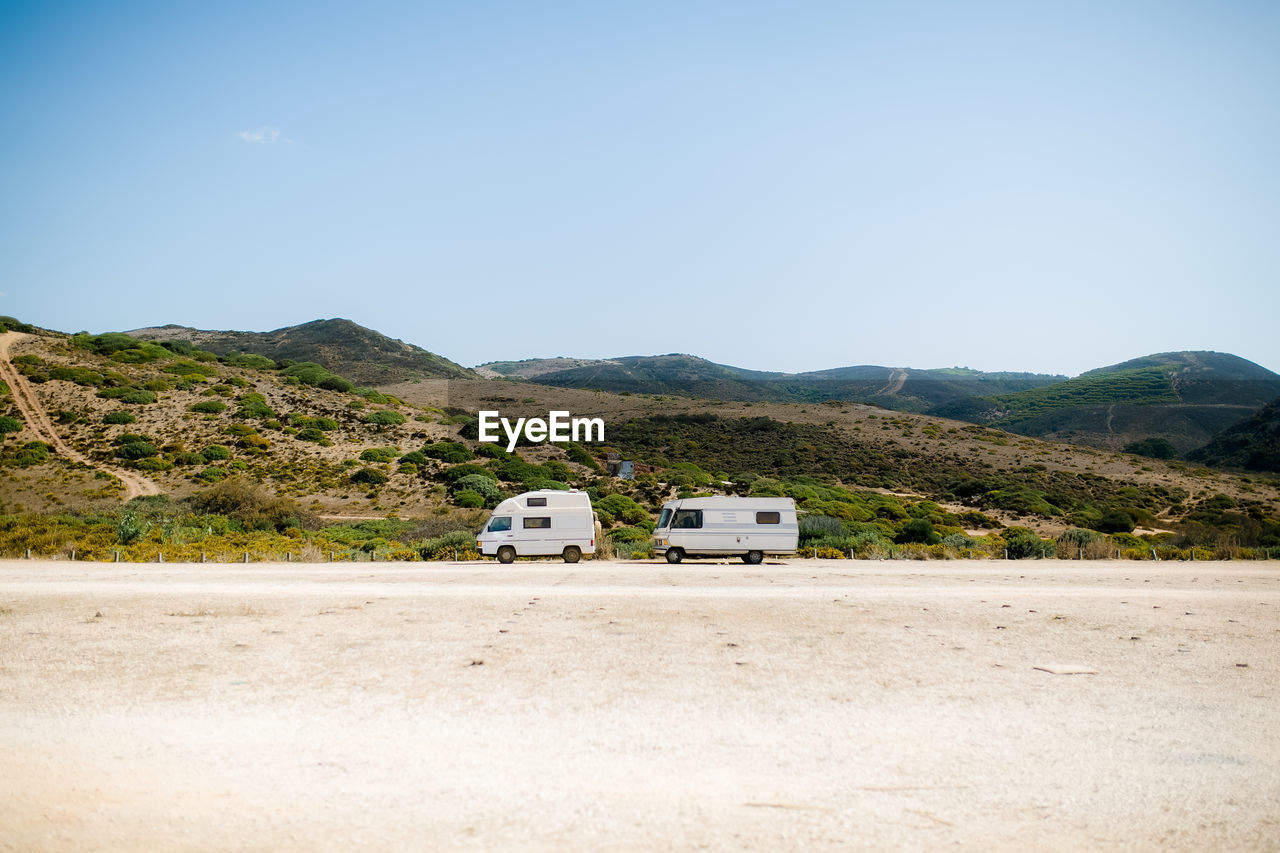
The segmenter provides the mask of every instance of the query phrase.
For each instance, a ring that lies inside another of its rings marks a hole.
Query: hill
[[[202,330],[175,325],[138,329],[128,332],[131,336],[152,341],[185,341],[200,349],[223,355],[246,353],[261,355],[276,361],[315,362],[361,385],[380,385],[422,378],[455,378],[473,375],[471,371],[447,359],[414,345],[390,338],[346,319],[320,320],[267,332],[221,331]]]
[[[1250,417],[1226,429],[1205,446],[1189,454],[1190,459],[1219,467],[1248,469],[1276,473],[1280,473],[1280,397]]]
[[[967,420],[1031,436],[1118,450],[1143,440],[1164,441],[1178,453],[1186,453],[1205,444],[1214,435],[1257,410],[1280,393],[1280,376],[1238,356],[1211,352],[1178,352],[1153,355],[1086,372],[1070,380],[1013,393],[956,401],[931,410],[937,416]]]
[[[675,394],[685,396],[738,401],[783,402],[820,402],[826,400],[843,400],[870,403],[902,411],[922,412],[944,404],[981,395],[1019,391],[1061,381],[1065,377],[1023,373],[984,373],[964,368],[924,370],[864,365],[795,374],[742,369],[682,353],[656,356],[631,356],[576,362],[562,358],[490,363],[476,369],[486,375],[522,379],[559,387],[597,389],[618,393]]]

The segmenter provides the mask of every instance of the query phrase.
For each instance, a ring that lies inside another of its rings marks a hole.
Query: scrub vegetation
[[[153,343],[122,334],[39,334],[17,347],[11,362],[32,386],[62,439],[103,470],[70,462],[27,431],[7,387],[0,389],[0,554],[131,560],[356,559],[449,559],[474,557],[474,532],[500,500],[525,490],[580,488],[590,495],[604,532],[603,550],[624,557],[646,557],[656,512],[671,497],[717,494],[792,496],[801,512],[801,554],[830,558],[1113,557],[1185,559],[1280,556],[1280,492],[1270,480],[1227,475],[1173,460],[1158,441],[1134,447],[1135,456],[1050,444],[993,428],[843,402],[753,404],[520,385],[521,398],[501,395],[507,380],[466,379],[451,391],[451,405],[413,396],[415,385],[365,389],[318,362],[290,362],[242,352],[218,354],[177,339]],[[499,402],[514,415],[564,409],[604,415],[608,445],[519,445],[514,453],[476,441],[475,412]],[[111,468],[138,471],[166,493],[121,505]],[[610,450],[637,464],[638,475],[625,481],[603,473]],[[1143,365],[1130,372],[1139,385],[1166,368]]]

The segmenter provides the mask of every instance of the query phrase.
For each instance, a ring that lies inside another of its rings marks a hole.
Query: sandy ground
[[[1280,848],[1280,569],[1276,564],[793,562],[789,565],[619,563],[127,566],[0,561],[0,850],[633,850],[992,849],[1259,850]],[[1035,668],[1066,664],[1097,672],[1065,676]]]

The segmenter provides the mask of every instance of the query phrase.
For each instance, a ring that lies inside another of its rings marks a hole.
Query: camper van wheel
[[[566,563],[577,563],[581,557],[581,550],[575,546],[569,546],[564,549],[563,558]]]
[[[684,556],[683,551],[677,548],[672,548],[667,551],[665,556],[668,563],[672,564],[676,564],[680,563]]]
[[[753,565],[759,564],[762,562],[763,556],[762,552],[758,550],[752,550],[743,555],[742,559],[745,563]]]
[[[500,563],[509,564],[514,561],[516,554],[514,549],[510,546],[502,546],[497,551],[497,558]]]

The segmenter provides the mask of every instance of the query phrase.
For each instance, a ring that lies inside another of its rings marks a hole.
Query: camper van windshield
[[[682,509],[675,512],[673,528],[694,529],[702,527],[702,510],[688,510]]]
[[[511,517],[495,517],[490,520],[487,530],[491,532],[500,531],[509,531],[511,528]]]
[[[672,510],[668,508],[664,508],[661,513],[657,526],[659,529],[668,527],[672,514]]]

